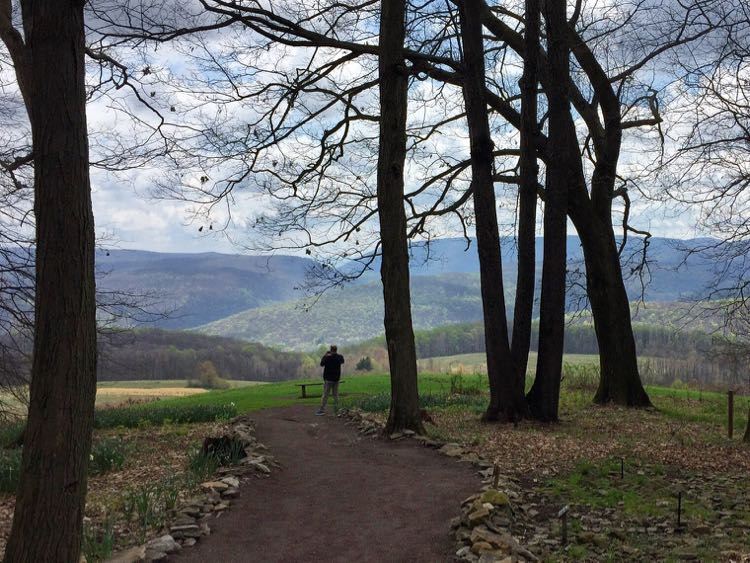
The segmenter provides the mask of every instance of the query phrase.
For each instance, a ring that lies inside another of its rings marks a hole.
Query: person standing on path
[[[320,364],[323,368],[324,387],[320,409],[315,414],[319,416],[324,415],[329,393],[333,393],[334,405],[334,412],[337,412],[339,404],[338,399],[338,390],[341,373],[341,366],[345,361],[343,356],[337,353],[337,345],[332,345],[329,350],[322,358]]]

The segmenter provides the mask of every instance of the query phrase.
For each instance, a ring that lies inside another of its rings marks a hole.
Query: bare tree
[[[83,2],[71,1],[21,2],[23,34],[14,26],[12,3],[6,0],[0,4],[0,35],[10,54],[31,125],[34,162],[34,205],[36,221],[36,265],[35,332],[29,416],[14,520],[5,555],[5,561],[42,561],[54,553],[60,560],[77,561],[79,557],[96,383],[96,328],[94,262],[94,228],[91,204],[85,104]]]
[[[391,404],[385,431],[389,433],[406,429],[423,433],[419,405],[416,353],[412,323],[409,278],[409,263],[405,213],[403,200],[404,190],[404,168],[406,152],[406,127],[408,78],[404,68],[404,49],[406,9],[405,0],[383,0],[380,27],[379,85],[380,89],[380,124],[377,181],[378,208],[382,249],[381,273],[385,310],[384,324],[389,357],[391,380]]]

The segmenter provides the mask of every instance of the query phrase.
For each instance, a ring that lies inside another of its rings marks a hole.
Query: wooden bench
[[[315,383],[307,383],[295,384],[296,386],[301,388],[301,394],[300,398],[311,398],[311,396],[308,396],[306,392],[306,388],[308,387],[317,386],[322,386],[325,384],[322,382],[317,382]],[[341,380],[340,379],[339,383],[343,383],[345,381]]]

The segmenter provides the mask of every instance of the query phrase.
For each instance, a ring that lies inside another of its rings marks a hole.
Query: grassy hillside
[[[383,313],[382,290],[379,283],[349,285],[323,294],[317,302],[312,304],[300,301],[246,311],[208,324],[197,329],[205,334],[235,337],[292,349],[310,349],[333,342],[343,345],[348,345],[378,336],[383,330]],[[481,303],[478,274],[445,274],[432,277],[416,277],[412,279],[412,310],[415,328],[425,329],[460,322],[474,321],[481,318]]]
[[[281,315],[287,317],[290,309],[296,309],[301,295],[295,288],[303,284],[306,271],[313,263],[310,259],[288,256],[253,256],[210,253],[196,254],[174,254],[124,250],[97,253],[98,288],[104,292],[118,291],[145,296],[152,309],[172,312],[169,318],[156,320],[151,326],[167,328],[193,328],[238,314],[249,309],[263,308],[284,302]],[[421,328],[477,319],[475,301],[463,315],[470,290],[479,296],[476,280],[478,265],[476,246],[472,241],[468,248],[465,239],[435,239],[428,247],[415,243],[411,250],[411,269],[416,291],[431,285],[436,289],[433,298],[416,302],[415,315]],[[649,243],[648,255],[650,262],[645,297],[647,301],[672,301],[688,299],[701,294],[711,280],[714,265],[698,256],[685,257],[683,249],[695,247],[701,241],[682,241],[654,238]],[[380,318],[382,314],[378,307],[380,292],[377,260],[372,269],[357,285],[357,290],[347,294],[364,301]],[[505,288],[510,297],[516,277],[516,258],[513,240],[505,239],[502,245]],[[628,274],[641,258],[642,241],[632,237],[629,247],[623,254],[623,269]],[[578,239],[572,236],[567,239],[569,271],[583,271],[582,256]],[[223,322],[223,328],[212,327],[209,333],[229,335],[258,333],[252,328],[241,328],[237,318]],[[641,279],[631,279],[626,283],[632,299],[641,296]],[[542,238],[537,240],[537,278],[541,277]],[[349,310],[334,309],[336,313],[362,313],[363,309],[348,302]],[[283,329],[304,330],[303,324],[287,322],[282,318]],[[347,339],[352,341],[377,334],[363,327],[358,336]],[[454,275],[457,291],[451,292],[446,276]],[[264,310],[258,317],[262,322],[278,313]],[[279,343],[287,343],[288,337],[281,330],[275,336]],[[445,303],[437,307],[431,307],[438,298]],[[327,333],[318,339],[323,342],[329,338]],[[339,325],[343,328],[361,328],[356,326]],[[328,320],[323,314],[322,321],[327,324]],[[323,302],[331,306],[326,297]],[[308,345],[318,342],[314,338]]]

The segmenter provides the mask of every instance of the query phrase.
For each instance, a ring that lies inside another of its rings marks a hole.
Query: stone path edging
[[[188,499],[177,507],[170,523],[162,530],[164,533],[140,546],[134,547],[114,555],[107,563],[127,563],[159,561],[166,559],[170,553],[194,546],[203,537],[208,536],[211,532],[208,520],[212,517],[218,518],[230,508],[233,500],[239,497],[241,490],[241,482],[254,477],[268,477],[273,469],[281,466],[268,451],[267,447],[258,441],[255,435],[255,423],[249,415],[241,415],[228,422],[220,431],[225,437],[243,444],[245,456],[238,465],[220,467],[214,480],[206,481],[200,485],[201,493]]]

